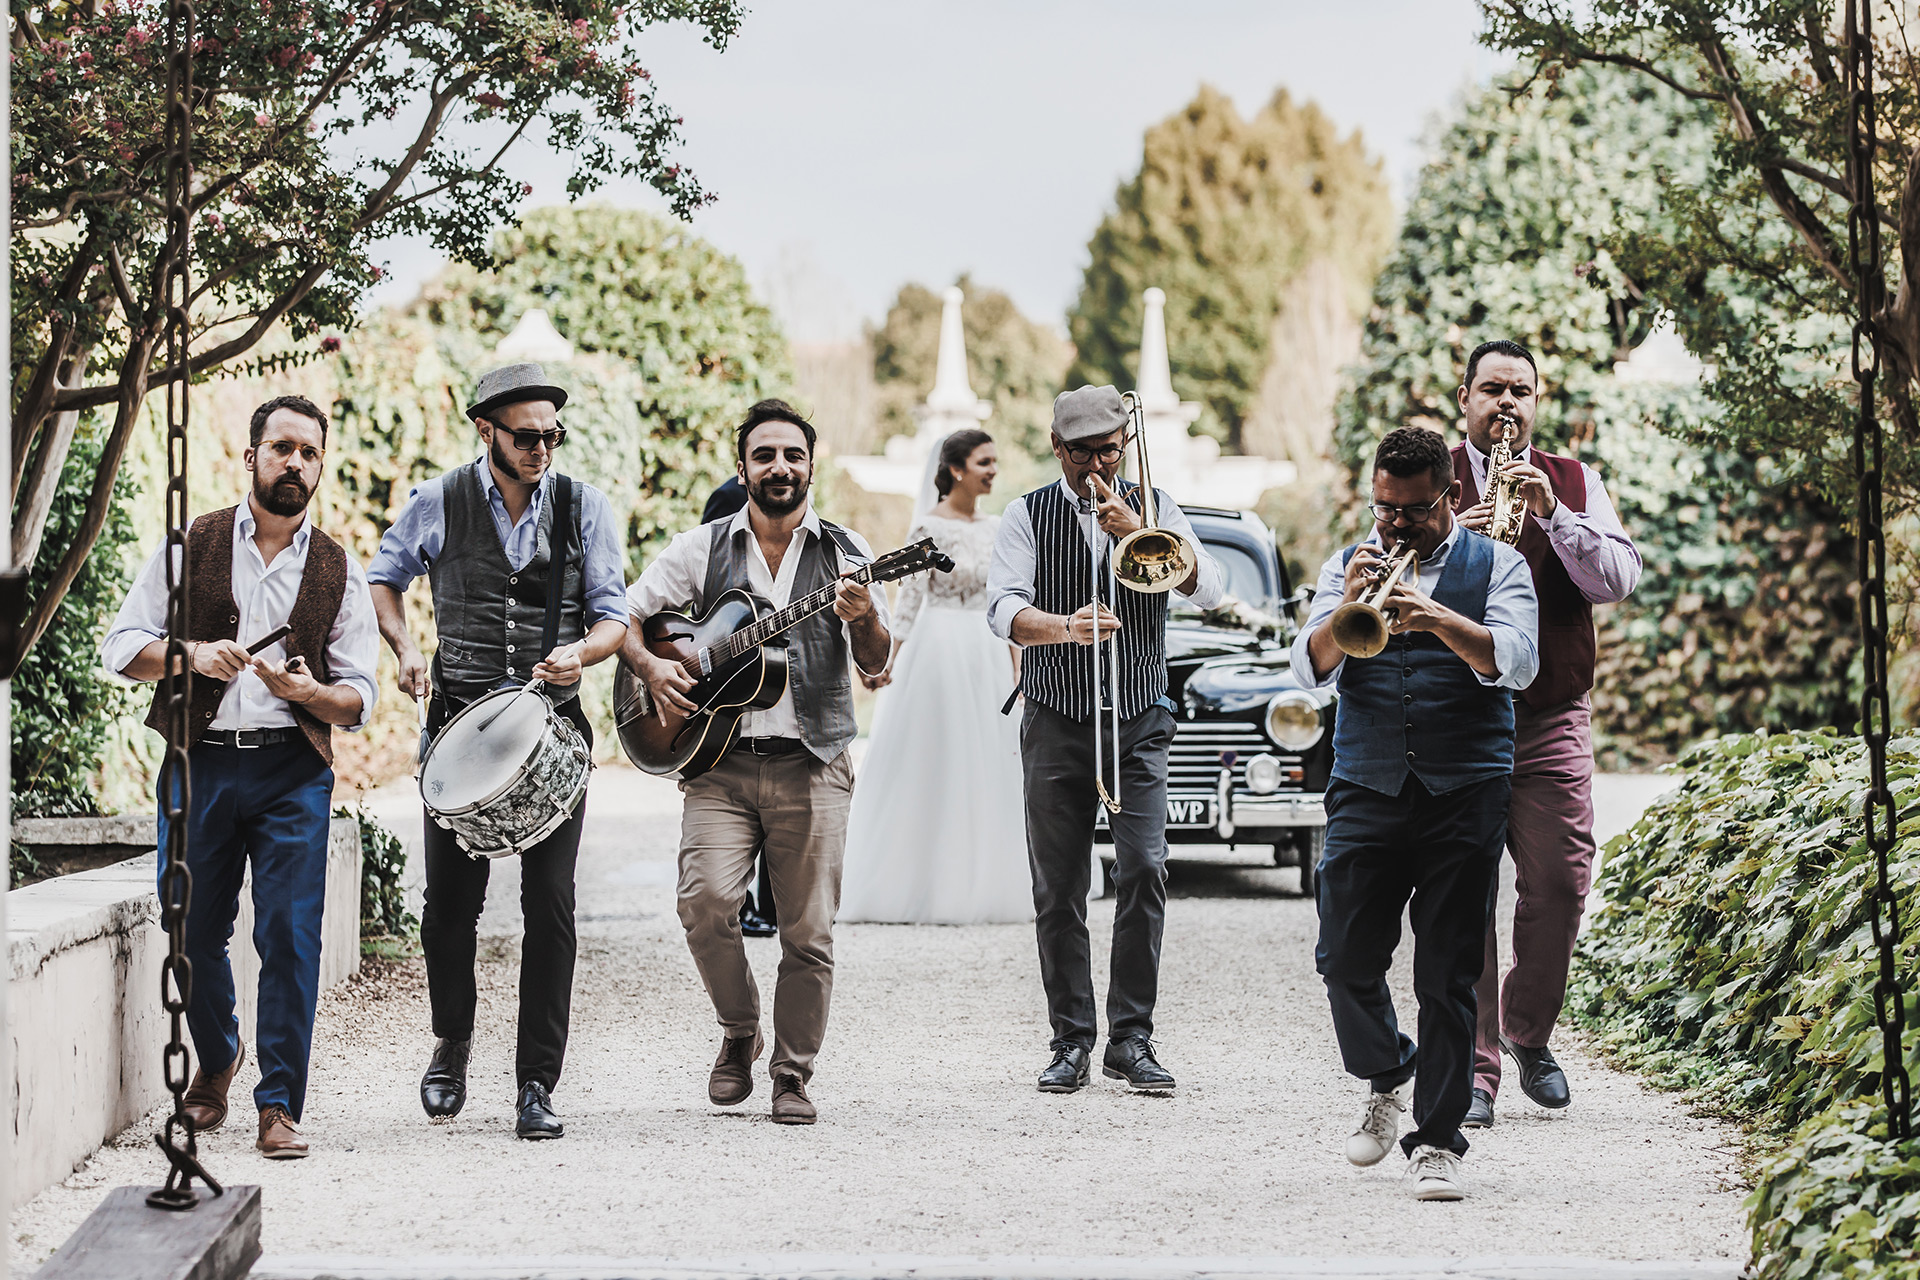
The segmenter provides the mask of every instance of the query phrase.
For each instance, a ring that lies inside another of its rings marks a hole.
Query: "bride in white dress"
[[[958,431],[941,445],[935,483],[941,500],[915,521],[907,541],[929,536],[954,560],[954,570],[905,579],[894,612],[896,649],[877,703],[870,742],[851,804],[838,921],[954,924],[1025,922],[1033,918],[1017,717],[1000,712],[1017,679],[1012,648],[987,626],[985,585],[999,518],[978,512],[977,501],[990,490],[997,470],[995,445],[985,431]]]

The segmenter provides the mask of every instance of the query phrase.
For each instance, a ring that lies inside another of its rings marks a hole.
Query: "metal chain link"
[[[1906,1010],[1896,967],[1902,927],[1890,877],[1889,857],[1897,836],[1897,810],[1887,781],[1886,749],[1891,723],[1888,677],[1888,615],[1886,591],[1886,553],[1882,488],[1884,433],[1876,414],[1875,383],[1881,362],[1875,319],[1884,301],[1883,262],[1872,169],[1876,147],[1871,14],[1872,0],[1846,0],[1849,169],[1853,195],[1848,220],[1850,265],[1857,281],[1859,312],[1852,335],[1852,371],[1860,390],[1852,457],[1858,481],[1858,566],[1864,683],[1861,701],[1861,734],[1867,750],[1870,783],[1862,802],[1866,836],[1875,857],[1877,878],[1869,899],[1872,935],[1878,954],[1878,971],[1873,991],[1875,1015],[1882,1037],[1883,1066],[1881,1084],[1891,1135],[1903,1140],[1911,1137],[1910,1085],[1904,1050]]]
[[[192,966],[185,954],[186,927],[193,882],[186,861],[191,803],[189,763],[191,675],[186,666],[189,613],[186,578],[188,379],[183,377],[167,387],[166,588],[166,662],[160,690],[167,741],[160,776],[160,796],[168,825],[160,887],[161,922],[169,943],[161,977],[161,998],[170,1020],[170,1037],[162,1058],[165,1083],[173,1097],[173,1110],[156,1141],[170,1163],[167,1182],[148,1196],[150,1206],[188,1210],[200,1202],[191,1184],[198,1177],[218,1196],[224,1190],[199,1163],[194,1125],[184,1106],[190,1066],[185,1039],[185,1016],[192,989]],[[173,368],[184,368],[188,356],[192,195],[192,57],[196,16],[191,0],[170,0],[167,16],[165,251],[164,294],[167,362]]]

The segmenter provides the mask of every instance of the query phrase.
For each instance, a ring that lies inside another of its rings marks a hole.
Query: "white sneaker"
[[[1345,1150],[1346,1158],[1355,1166],[1368,1167],[1377,1164],[1394,1148],[1401,1116],[1407,1109],[1413,1089],[1413,1081],[1409,1080],[1390,1092],[1370,1091],[1367,1106],[1358,1128],[1347,1140]]]
[[[1410,1160],[1409,1175],[1413,1180],[1413,1195],[1415,1199],[1425,1201],[1458,1201],[1465,1197],[1460,1157],[1447,1150],[1429,1145],[1415,1147]]]

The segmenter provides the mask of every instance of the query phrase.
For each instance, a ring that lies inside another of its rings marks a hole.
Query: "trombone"
[[[1398,611],[1386,608],[1386,601],[1394,588],[1416,558],[1416,549],[1411,539],[1402,538],[1395,543],[1385,564],[1374,579],[1375,585],[1358,598],[1337,607],[1328,620],[1329,635],[1343,653],[1355,658],[1373,658],[1385,649],[1389,639],[1391,622]]]
[[[1092,611],[1092,676],[1095,783],[1099,801],[1111,815],[1121,811],[1120,791],[1121,755],[1118,698],[1110,697],[1102,676],[1101,649],[1104,644],[1116,645],[1109,655],[1109,666],[1114,669],[1114,681],[1118,680],[1116,630],[1114,636],[1103,640],[1100,633],[1100,616],[1103,605],[1100,588],[1104,534],[1099,524],[1097,504],[1088,513],[1088,541],[1091,559]],[[1109,716],[1112,742],[1113,788],[1110,794],[1102,775],[1106,755],[1101,722],[1103,713]],[[1109,584],[1120,582],[1110,556],[1106,565]],[[1115,594],[1110,586],[1109,595]]]

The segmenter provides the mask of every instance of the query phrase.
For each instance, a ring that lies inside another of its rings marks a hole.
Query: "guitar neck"
[[[767,615],[729,635],[712,648],[712,662],[718,666],[768,642],[808,618],[832,606],[836,597],[839,581],[850,581],[866,584],[873,582],[875,565],[869,563],[775,612]]]

